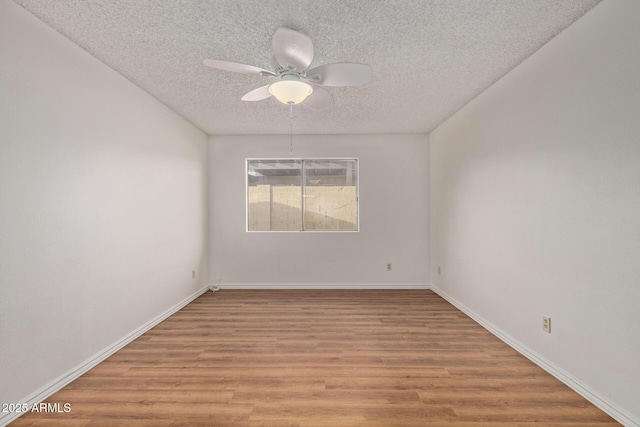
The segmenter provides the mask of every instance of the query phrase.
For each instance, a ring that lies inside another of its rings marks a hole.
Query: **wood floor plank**
[[[17,426],[154,426],[335,427],[490,426],[585,426],[598,427],[618,425],[615,421],[527,359],[516,352],[431,291],[332,290],[224,290],[213,294],[208,292],[52,396],[46,402],[71,404],[70,413],[28,413],[11,424]]]

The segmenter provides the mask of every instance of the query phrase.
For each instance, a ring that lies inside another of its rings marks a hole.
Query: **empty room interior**
[[[360,426],[487,425],[640,426],[640,2],[636,0],[266,1],[199,0],[195,1],[0,0],[0,426]]]

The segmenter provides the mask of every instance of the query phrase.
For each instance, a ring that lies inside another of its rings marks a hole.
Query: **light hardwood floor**
[[[70,414],[29,413],[12,423],[16,426],[331,426],[418,426],[433,425],[598,426],[619,425],[607,415],[522,356],[431,291],[331,290],[265,290],[239,291],[225,290],[215,293],[208,292],[57,393],[46,401],[72,404]]]

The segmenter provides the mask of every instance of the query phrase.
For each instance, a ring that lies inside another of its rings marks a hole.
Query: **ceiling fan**
[[[334,103],[331,94],[321,86],[355,86],[367,84],[371,79],[372,72],[370,65],[357,63],[331,63],[308,69],[314,57],[313,43],[309,37],[296,31],[286,28],[279,28],[275,33],[272,40],[272,49],[273,53],[272,64],[276,71],[271,71],[255,66],[226,61],[208,59],[204,60],[204,65],[217,69],[246,74],[253,74],[276,78],[278,81],[252,90],[244,95],[240,100],[247,101],[260,101],[273,96],[280,102],[290,105],[300,104],[315,110],[327,108]]]

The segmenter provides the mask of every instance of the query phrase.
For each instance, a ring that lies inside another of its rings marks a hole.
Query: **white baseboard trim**
[[[491,333],[524,356],[572,389],[623,425],[629,427],[636,426],[640,426],[640,420],[604,397],[559,367],[509,335],[437,287],[432,285],[429,288],[475,321]]]
[[[175,305],[115,342],[92,356],[83,362],[34,392],[19,402],[26,404],[30,409],[33,405],[41,402],[91,369],[122,348],[161,322],[185,306],[210,289],[209,284],[181,301]],[[5,426],[19,417],[24,413],[0,413],[0,426]]]
[[[365,283],[278,283],[221,283],[217,285],[220,289],[268,289],[272,290],[283,289],[298,289],[302,290],[307,289],[311,290],[332,289],[342,289],[383,290],[390,290],[394,289],[399,290],[426,290],[430,288],[428,284],[424,283],[381,283],[377,284]]]

